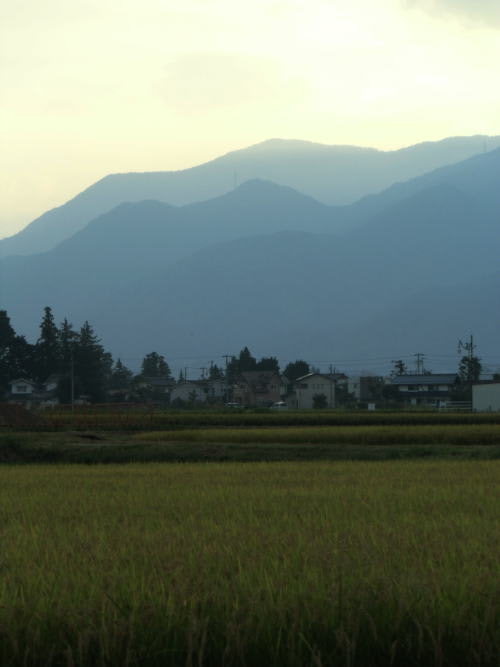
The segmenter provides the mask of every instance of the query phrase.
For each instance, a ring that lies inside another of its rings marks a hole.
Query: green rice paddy
[[[498,666],[500,641],[500,461],[434,461],[183,464],[141,464],[97,466],[44,465],[0,466],[0,664],[14,667],[55,666],[269,666],[429,667]]]

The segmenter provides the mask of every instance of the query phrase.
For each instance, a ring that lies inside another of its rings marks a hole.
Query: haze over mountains
[[[16,235],[0,241],[0,257],[16,254],[32,254],[48,250],[84,227],[93,219],[107,212],[124,201],[156,200],[175,205],[182,205],[214,198],[230,191],[239,183],[258,178],[291,187],[326,204],[335,205],[350,204],[367,195],[379,192],[398,181],[405,181],[445,165],[455,163],[477,154],[500,147],[500,137],[476,136],[470,137],[455,137],[436,142],[428,142],[395,151],[386,151],[348,146],[331,146],[302,141],[274,139],[241,150],[235,151],[204,164],[185,170],[173,172],[135,173],[108,175],[62,206],[45,213]]]
[[[154,348],[171,358],[231,353],[248,344],[257,354],[274,354],[283,359],[360,359],[382,354],[388,356],[423,351],[432,354],[454,353],[456,340],[474,332],[483,355],[498,355],[500,277],[498,259],[500,243],[500,148],[427,173],[347,206],[328,206],[287,187],[262,180],[249,180],[223,196],[183,206],[174,206],[158,201],[125,202],[98,217],[52,249],[35,255],[5,257],[1,262],[0,307],[8,310],[16,329],[34,338],[43,306],[52,304],[57,319],[67,316],[77,325],[88,318],[112,353],[134,361]]]

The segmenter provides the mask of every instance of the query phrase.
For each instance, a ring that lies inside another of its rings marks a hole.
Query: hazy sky
[[[14,232],[40,213],[65,201],[108,172],[176,169],[194,165],[228,151],[273,137],[297,138],[333,144],[344,143],[391,148],[451,135],[500,134],[500,0],[245,0],[19,0],[0,3],[0,237]]]

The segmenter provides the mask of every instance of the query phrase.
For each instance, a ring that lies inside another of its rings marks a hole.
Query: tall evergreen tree
[[[228,377],[234,379],[241,373],[251,371],[257,370],[257,360],[252,355],[248,347],[246,345],[240,352],[238,357],[232,357],[227,367]]]
[[[65,318],[61,324],[58,330],[59,360],[59,372],[63,374],[67,374],[71,372],[71,368],[75,350],[78,342],[78,334],[73,328],[72,324]]]
[[[407,367],[403,360],[397,360],[393,362],[393,369],[391,373],[392,376],[401,376],[406,374],[407,372]]]
[[[143,377],[158,378],[169,378],[171,375],[171,371],[169,366],[164,357],[153,351],[145,356],[142,362],[141,369],[141,374]]]
[[[5,310],[0,310],[0,396],[5,395],[8,389],[10,381],[23,376],[30,378],[33,374],[33,346],[27,342],[23,336],[18,336],[15,331],[10,322],[10,318]]]
[[[15,331],[11,324],[10,319],[8,315],[6,310],[0,310],[0,350],[7,348],[12,342],[15,339],[16,335]]]
[[[54,318],[51,308],[47,306],[44,308],[44,312],[40,327],[40,334],[35,346],[34,354],[35,356],[35,371],[36,379],[41,382],[47,379],[47,377],[59,370],[60,365],[59,342],[59,336],[57,326],[55,325]]]
[[[60,403],[71,403],[72,397],[76,397],[81,393],[82,387],[79,379],[75,372],[75,358],[78,342],[78,334],[73,328],[72,324],[65,318],[58,329],[59,357],[59,366],[58,371],[61,376],[59,380],[57,393]]]
[[[224,375],[223,371],[215,364],[211,363],[209,370],[209,379],[212,380],[216,380],[221,379],[225,376]]]
[[[256,363],[256,370],[265,371],[272,371],[279,374],[280,370],[278,359],[275,357],[263,357]]]
[[[90,400],[96,402],[103,401],[105,397],[105,387],[109,382],[109,378],[111,374],[112,360],[111,355],[104,350],[91,325],[86,321],[80,330],[75,348],[75,375],[81,385],[81,389],[82,393],[88,396]]]
[[[132,371],[123,364],[120,358],[118,358],[113,367],[111,372],[110,383],[110,387],[111,389],[127,391],[130,387],[134,376]]]
[[[9,381],[14,379],[12,365],[13,347],[16,335],[6,311],[1,309],[0,314],[0,394],[4,394],[7,390]]]
[[[288,363],[284,370],[284,374],[289,381],[290,382],[294,382],[298,378],[304,376],[310,372],[310,366],[306,361],[302,360],[295,360],[297,361]]]

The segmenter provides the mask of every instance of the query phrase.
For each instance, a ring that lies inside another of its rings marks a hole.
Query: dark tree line
[[[170,367],[164,357],[156,352],[151,352],[143,358],[140,372],[136,375],[118,358],[115,362],[111,354],[105,350],[90,323],[86,322],[77,330],[66,318],[57,326],[51,307],[45,307],[39,327],[39,334],[35,343],[30,343],[22,336],[16,334],[6,311],[0,311],[0,400],[8,394],[10,381],[22,378],[30,379],[41,385],[54,375],[57,383],[57,397],[61,403],[70,403],[74,398],[83,397],[94,403],[106,400],[126,400],[130,397],[136,401],[162,399],[165,393],[161,383],[155,385],[155,380],[173,381]],[[281,373],[277,357],[263,357],[258,361],[245,346],[237,357],[232,357],[227,366],[228,379],[232,381],[245,371],[269,371]],[[284,372],[290,382],[310,371],[309,365],[305,361],[299,360],[287,365]],[[227,376],[224,370],[212,362],[207,372],[210,380],[223,379]],[[185,379],[181,370],[179,380]]]
[[[5,395],[10,381],[22,377],[33,379],[37,383],[46,382],[49,376],[58,376],[58,397],[61,402],[70,402],[73,389],[74,395],[85,395],[91,401],[104,401],[106,389],[110,386],[117,371],[117,364],[113,364],[112,355],[105,351],[91,325],[86,321],[79,330],[75,330],[70,322],[66,319],[57,327],[51,308],[45,307],[39,329],[39,337],[34,344],[28,343],[24,337],[16,335],[6,311],[0,311],[0,391]]]
[[[280,370],[278,359],[274,356],[262,357],[259,361],[252,355],[248,347],[244,347],[240,352],[238,357],[232,357],[228,365],[227,370],[229,378],[235,378],[242,373],[250,371],[270,371],[279,374]],[[298,360],[288,364],[283,371],[288,380],[292,382],[298,378],[310,372],[310,366],[306,361]]]

